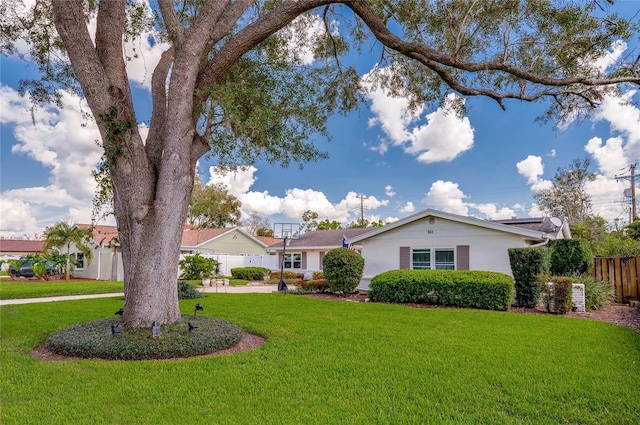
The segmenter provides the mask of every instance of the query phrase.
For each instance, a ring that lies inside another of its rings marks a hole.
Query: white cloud
[[[388,185],[386,186],[385,187],[385,192],[386,196],[391,197],[395,196],[396,193],[395,192],[392,185]]]
[[[362,78],[366,96],[371,103],[370,109],[376,116],[368,121],[370,127],[379,125],[394,146],[402,146],[405,152],[415,156],[419,162],[425,163],[442,162],[449,162],[474,146],[474,131],[467,116],[461,117],[449,106],[440,107],[435,111],[424,116],[424,122],[420,122],[420,117],[424,110],[424,106],[412,112],[407,99],[390,95],[373,83],[373,78],[383,78],[393,71],[389,68],[380,69],[376,68]],[[376,149],[382,154],[387,151],[387,146],[382,144]],[[455,95],[451,94],[448,100],[452,103],[460,100]]]
[[[623,139],[619,137],[611,138],[603,145],[602,143],[602,139],[598,137],[591,138],[585,146],[585,151],[589,153],[596,161],[601,172],[610,177],[620,173],[622,169],[629,165],[625,157],[623,149]]]
[[[511,208],[505,207],[499,208],[494,204],[489,203],[485,204],[476,204],[470,203],[469,206],[481,212],[489,219],[495,220],[500,219],[510,219],[517,216],[516,212]]]
[[[527,179],[527,183],[531,186],[531,191],[536,191],[550,186],[552,182],[539,178],[544,172],[544,167],[542,163],[542,158],[538,156],[530,155],[526,159],[519,162],[516,165],[518,172]]]
[[[315,61],[314,47],[317,39],[324,36],[326,30],[324,20],[318,15],[312,13],[307,15],[301,15],[292,22],[291,24],[279,31],[279,35],[283,36],[287,42],[284,48],[287,52],[290,60],[305,65],[309,65]],[[333,37],[340,37],[337,20],[329,23],[329,29]]]
[[[22,219],[34,233],[38,232],[60,220],[66,220],[72,215],[76,215],[84,219],[90,216],[96,183],[90,175],[101,158],[101,149],[95,142],[101,137],[93,121],[87,120],[84,114],[89,111],[87,104],[77,96],[67,93],[62,93],[62,110],[50,104],[34,108],[26,97],[20,97],[14,89],[0,85],[0,123],[13,127],[13,134],[17,142],[11,149],[13,155],[23,154],[40,163],[50,171],[49,184],[45,187],[27,187],[2,192],[2,200],[13,205],[26,205],[30,208],[21,208]],[[3,235],[10,234],[12,227],[3,225]]]
[[[0,233],[5,237],[20,237],[26,235],[32,235],[42,230],[33,216],[31,210],[29,203],[21,200],[7,198],[3,195],[0,201]]]
[[[412,201],[410,201],[406,203],[400,210],[401,213],[410,213],[415,212],[416,208]]]
[[[256,213],[262,216],[271,216],[275,215],[282,216],[295,220],[300,220],[304,212],[308,210],[317,212],[321,220],[326,219],[336,220],[346,224],[358,217],[361,205],[368,210],[373,210],[388,205],[388,200],[379,200],[375,197],[370,196],[363,199],[355,192],[348,192],[345,197],[337,203],[332,203],[324,193],[311,189],[291,188],[286,190],[283,197],[272,195],[267,191],[260,192],[249,190],[257,180],[255,174],[258,170],[252,166],[233,172],[221,174],[218,168],[214,166],[209,168],[210,178],[208,183],[222,183],[227,187],[229,192],[238,198],[242,204],[241,211],[245,217],[252,213]]]
[[[232,171],[224,172],[221,168],[214,166],[209,167],[210,180],[206,183],[213,184],[221,183],[226,186],[230,194],[239,197],[249,191],[250,187],[254,184],[257,179],[254,175],[257,170],[254,166],[249,166]]]
[[[621,40],[617,40],[612,43],[611,49],[603,53],[601,57],[593,63],[593,67],[601,72],[605,72],[609,67],[617,62],[627,48],[627,44]]]
[[[432,184],[423,202],[425,204],[430,208],[462,215],[468,215],[468,207],[464,200],[464,199],[468,198],[459,188],[458,184],[448,181],[438,180]]]

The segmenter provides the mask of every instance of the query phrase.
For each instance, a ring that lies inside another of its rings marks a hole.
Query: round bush
[[[324,277],[330,288],[333,293],[344,294],[351,293],[355,291],[362,278],[364,267],[364,260],[360,254],[355,251],[341,247],[327,252],[323,259],[323,271]]]
[[[122,324],[120,319],[106,319],[78,324],[54,333],[47,341],[48,347],[55,353],[66,356],[115,360],[141,360],[181,358],[213,353],[236,345],[242,337],[242,330],[237,326],[222,320],[204,316],[183,315],[181,320],[173,324],[161,326],[160,336],[153,337],[151,328],[130,328]],[[112,331],[112,325],[118,323],[122,332],[116,335]],[[198,327],[190,331],[189,322]]]
[[[190,284],[184,281],[178,281],[178,299],[180,300],[191,299],[202,298],[205,296],[198,291]]]

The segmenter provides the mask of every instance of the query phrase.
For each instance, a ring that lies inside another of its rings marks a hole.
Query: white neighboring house
[[[185,225],[181,245],[181,257],[197,253],[214,258],[221,263],[220,272],[225,275],[230,273],[231,267],[258,266],[276,269],[275,256],[266,251],[269,244],[275,242],[274,238],[255,237],[237,227],[191,230]],[[90,279],[107,280],[124,280],[124,271],[120,246],[116,226],[96,225],[93,229],[94,244],[93,249],[93,259],[90,264],[83,258],[82,254],[72,247],[72,254],[75,261],[73,276]],[[77,224],[81,228],[93,228],[87,224]]]
[[[560,238],[572,238],[567,221],[548,217],[540,218],[503,220],[491,221],[428,209],[403,219],[360,235],[349,238],[349,242],[360,251],[365,261],[364,275],[358,289],[368,289],[371,278],[385,271],[399,269],[447,269],[492,271],[512,275],[507,249],[540,246],[547,244],[550,240]]]
[[[284,269],[303,273],[308,272],[319,271],[323,269],[322,263],[325,254],[329,251],[336,248],[342,247],[344,243],[349,241],[354,237],[371,231],[375,228],[346,228],[348,229],[326,230],[319,230],[302,233],[298,239],[288,239],[286,249],[284,255]],[[269,251],[277,254],[278,258],[278,264],[282,264],[283,258],[283,249],[284,239],[269,246]]]

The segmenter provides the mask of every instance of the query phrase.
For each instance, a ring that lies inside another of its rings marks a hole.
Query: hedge
[[[262,267],[248,266],[250,267],[232,268],[230,271],[233,278],[236,279],[262,281],[267,274],[268,276],[270,269]]]
[[[405,303],[419,303],[506,311],[510,308],[513,294],[513,280],[510,276],[496,272],[457,270],[391,270],[375,276],[371,281],[368,294],[371,301],[378,302]]]
[[[551,252],[547,247],[534,247],[532,248],[514,248],[508,249],[511,269],[515,280],[516,302],[517,306],[532,308],[537,305],[539,298],[539,293],[537,283],[537,276],[541,274],[549,274],[549,260]]]
[[[548,244],[551,249],[550,266],[549,272],[553,275],[558,276],[564,276],[574,274],[586,274],[590,272],[594,265],[593,254],[590,244],[586,239],[555,239]]]

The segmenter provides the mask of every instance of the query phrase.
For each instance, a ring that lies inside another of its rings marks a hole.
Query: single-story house
[[[42,253],[43,241],[35,240],[5,239],[0,239],[0,260],[3,270],[8,268],[8,264],[5,264],[6,260],[15,259],[19,259],[19,258],[29,254]]]
[[[94,241],[93,252],[93,258],[91,262],[86,261],[82,253],[77,252],[73,253],[75,262],[73,273],[74,277],[103,280],[124,280],[124,271],[118,234],[116,226],[100,225],[78,224],[77,227],[85,229],[92,228]]]
[[[508,249],[541,246],[547,244],[550,240],[560,238],[571,238],[568,222],[554,218],[495,220],[486,220],[428,209],[390,224],[350,238],[348,242],[358,248],[365,260],[364,275],[359,288],[367,289],[371,278],[385,271],[397,269],[448,269],[493,271],[512,275],[509,260]]]
[[[277,241],[272,238],[257,237],[250,234],[238,227],[196,229],[192,230],[185,226],[182,239],[181,248],[181,254],[194,254],[198,252],[205,254],[253,255],[258,255],[269,254],[267,249],[270,244]]]
[[[222,272],[227,273],[229,268],[244,264],[263,265],[267,262],[270,266],[275,261],[263,261],[263,257],[271,257],[267,249],[270,244],[276,242],[274,238],[255,237],[237,227],[192,230],[185,226],[180,250],[182,255],[192,255],[196,253],[212,257],[223,263]],[[97,225],[92,227],[95,244],[92,263],[87,263],[80,253],[76,253],[76,263],[73,274],[76,277],[106,280],[124,280],[122,259],[116,226]],[[92,228],[87,224],[77,224],[82,228]],[[236,257],[243,257],[240,265]]]
[[[281,240],[269,247],[270,251],[278,254],[278,264],[281,264],[283,259],[282,255],[284,251],[284,269],[303,272],[308,271],[318,271],[322,270],[322,261],[327,251],[341,247],[353,238],[370,232],[376,228],[346,228],[348,229],[328,230],[320,230],[308,232],[301,234],[298,239],[287,239],[287,245],[285,250],[284,248],[284,240]]]

